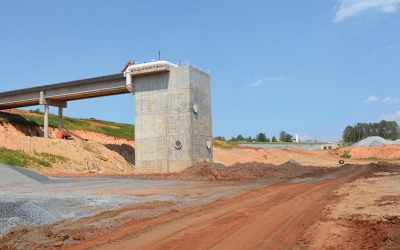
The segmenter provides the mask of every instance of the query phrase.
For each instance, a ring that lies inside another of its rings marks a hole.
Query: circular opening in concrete
[[[196,115],[198,112],[198,107],[195,103],[193,106],[193,111]]]
[[[174,147],[177,149],[181,149],[182,147],[182,141],[178,139],[178,141],[177,139],[174,143]]]

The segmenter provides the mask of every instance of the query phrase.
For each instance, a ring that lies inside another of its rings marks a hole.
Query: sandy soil
[[[385,164],[386,168],[380,168],[367,178],[359,179],[344,185],[336,191],[332,198],[334,202],[327,206],[318,223],[315,224],[305,235],[310,249],[344,249],[348,248],[355,249],[398,249],[400,242],[400,167],[392,165]]]

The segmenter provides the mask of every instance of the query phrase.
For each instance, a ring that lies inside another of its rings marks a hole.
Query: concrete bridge
[[[44,137],[48,139],[49,115],[49,106],[58,107],[58,127],[62,130],[63,109],[67,107],[67,102],[76,100],[122,94],[135,94],[135,164],[138,171],[148,173],[164,173],[180,171],[198,162],[212,162],[212,129],[210,83],[210,79],[208,74],[190,66],[178,66],[165,61],[157,61],[129,66],[124,73],[66,82],[0,93],[0,110],[38,105],[44,105]]]

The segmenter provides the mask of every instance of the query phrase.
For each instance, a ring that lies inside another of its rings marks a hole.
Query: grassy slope
[[[0,163],[2,163],[14,166],[25,167],[31,166],[42,167],[52,167],[54,163],[61,162],[65,162],[68,160],[64,157],[55,155],[48,153],[38,153],[33,156],[19,150],[13,150],[2,147],[0,147]]]
[[[68,117],[64,117],[63,127],[68,130],[82,130],[101,133],[110,136],[114,137],[130,139],[130,140],[134,139],[134,125],[128,124],[110,122],[93,119],[80,119]],[[0,121],[11,123],[27,125],[39,126],[43,126],[44,121],[43,117],[43,113],[37,110],[33,111],[24,111],[16,110],[17,114],[13,114],[2,112],[0,112]],[[58,117],[53,114],[49,114],[49,126],[56,128],[58,123]]]
[[[134,125],[103,121],[92,119],[79,119],[67,117],[64,117],[63,127],[68,130],[82,130],[101,133],[110,136],[129,139],[134,139]],[[32,155],[20,150],[13,150],[2,147],[0,147],[0,163],[2,163],[14,166],[25,167],[33,166],[40,167],[51,167],[57,163],[64,163],[69,161],[65,157],[48,153],[36,153]],[[16,124],[36,126],[43,126],[44,121],[43,118],[43,113],[36,110],[34,111],[30,111],[16,110],[15,114],[4,112],[0,112],[0,122],[12,123]],[[51,114],[49,116],[49,125],[52,127],[58,127],[58,116]]]

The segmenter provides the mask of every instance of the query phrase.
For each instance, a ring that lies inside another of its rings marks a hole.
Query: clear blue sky
[[[375,122],[382,118],[400,120],[400,110],[400,0],[323,0],[296,1],[282,0],[260,1],[156,1],[66,1],[0,1],[0,92],[14,89],[83,78],[117,73],[128,59],[134,59],[139,62],[157,58],[157,51],[162,50],[162,58],[175,62],[187,62],[211,72],[214,134],[229,137],[239,134],[254,136],[258,132],[265,132],[269,136],[276,135],[282,130],[298,134],[304,139],[334,140],[339,138],[345,125],[359,122]],[[133,96],[123,95],[82,101],[70,102],[65,115],[77,117],[93,117],[101,119],[133,123]]]

